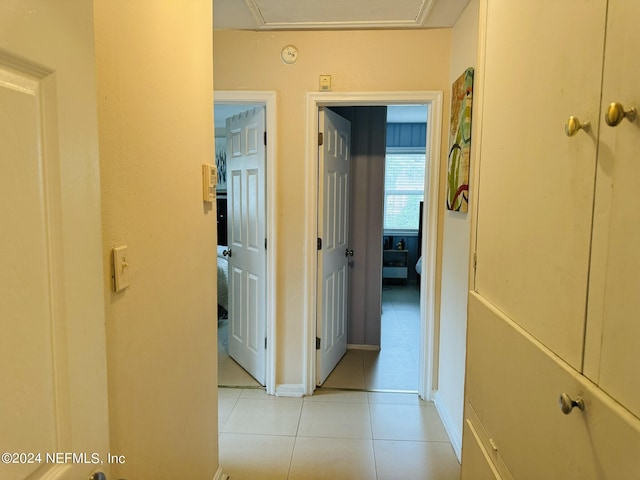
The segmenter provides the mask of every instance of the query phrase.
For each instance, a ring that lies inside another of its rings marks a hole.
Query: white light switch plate
[[[118,292],[128,287],[129,285],[129,265],[127,261],[128,255],[127,250],[127,246],[122,246],[118,247],[114,247],[113,250],[114,274],[114,281],[115,291]]]

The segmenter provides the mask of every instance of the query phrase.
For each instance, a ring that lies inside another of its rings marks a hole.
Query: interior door
[[[634,193],[640,181],[640,164],[637,159],[640,148],[640,120],[623,118],[614,127],[601,120],[595,208],[585,363],[585,374],[636,415],[640,418],[640,383],[635,381],[640,360],[640,324],[637,317],[640,310],[640,255],[637,250],[640,243],[640,213]],[[616,0],[608,2],[607,31],[602,96],[602,116],[608,111],[611,103],[618,102],[623,110],[640,109],[640,94],[636,80],[640,72],[637,49],[640,39],[640,31],[635,27],[640,20],[640,3]]]
[[[0,453],[0,479],[86,479],[96,470],[108,471],[108,424],[101,225],[93,43],[92,1],[7,0],[0,3],[0,186],[0,272],[0,361],[3,371],[0,399]],[[64,452],[76,452],[76,457],[66,456]]]
[[[265,130],[265,107],[257,107],[227,119],[227,186],[229,285],[229,355],[261,384],[265,385],[266,363],[266,237],[265,152],[264,138]]]
[[[317,350],[317,385],[322,384],[346,352],[347,336],[349,225],[349,201],[351,128],[350,122],[328,109],[322,107],[319,112],[319,128],[323,135],[323,142],[319,149],[318,222],[318,235],[321,240],[318,251],[317,332],[320,344]]]

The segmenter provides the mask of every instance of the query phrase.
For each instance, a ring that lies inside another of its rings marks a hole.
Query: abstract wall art
[[[451,118],[450,124],[447,181],[447,189],[446,202],[448,210],[463,212],[468,212],[469,192],[469,181],[471,130],[471,119],[473,80],[474,69],[469,67],[452,85]]]

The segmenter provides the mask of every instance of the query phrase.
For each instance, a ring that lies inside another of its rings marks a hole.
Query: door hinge
[[[318,237],[317,240],[317,250],[321,250],[322,248],[322,239]]]
[[[265,337],[264,345],[265,351],[267,348],[267,337]]]
[[[266,251],[267,248],[267,238],[265,238],[264,243],[264,247]]]
[[[324,141],[324,136],[322,132],[319,132],[318,135],[318,145],[321,146],[323,145]]]
[[[264,144],[266,147],[267,143],[267,133],[265,130],[264,135]]]
[[[477,252],[474,252],[473,259],[473,267],[474,271],[476,270],[477,266]]]
[[[321,339],[318,337],[316,337],[316,350],[319,350],[321,347]]]

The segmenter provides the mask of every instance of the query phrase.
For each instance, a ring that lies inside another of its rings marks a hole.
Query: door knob
[[[612,102],[609,106],[605,115],[605,121],[609,126],[614,127],[620,124],[624,118],[625,118],[631,122],[634,122],[637,116],[637,110],[634,106],[627,110],[625,110],[623,105],[617,102]]]
[[[351,249],[346,249],[345,252],[345,256],[347,257],[351,256],[352,258],[354,254],[354,251]]]
[[[570,116],[565,126],[565,131],[566,135],[570,137],[573,136],[580,130],[588,131],[590,128],[590,122],[581,123],[578,118],[574,116]]]
[[[106,476],[103,472],[99,471],[92,473],[90,477],[89,476],[89,480],[106,480],[107,477]]]
[[[232,257],[232,250],[230,249],[226,249],[222,251],[223,255],[224,256]]]
[[[574,407],[578,407],[581,411],[585,410],[584,400],[579,396],[574,400],[566,393],[562,393],[559,398],[559,403],[563,414],[568,415],[572,411]]]

